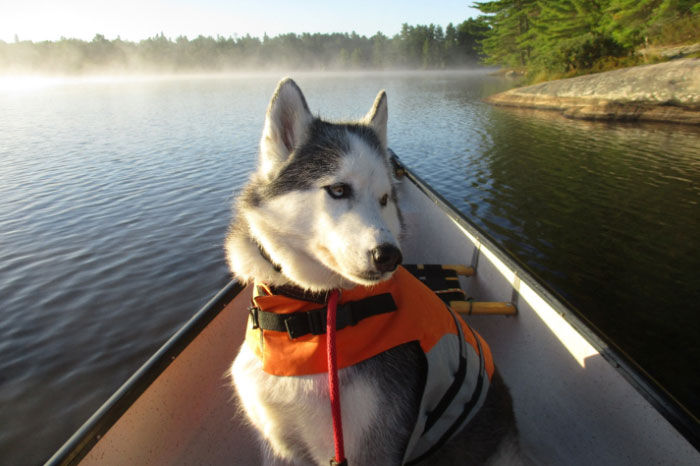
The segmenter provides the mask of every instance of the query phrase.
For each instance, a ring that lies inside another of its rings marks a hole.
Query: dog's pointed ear
[[[367,124],[374,129],[382,145],[383,150],[387,148],[387,131],[388,111],[386,91],[382,90],[378,94],[370,110],[363,120]]]
[[[280,81],[268,107],[263,133],[260,145],[260,162],[259,171],[268,180],[274,176],[280,164],[286,160],[292,151],[302,143],[307,137],[313,118],[305,99],[300,89],[292,79],[286,78]]]

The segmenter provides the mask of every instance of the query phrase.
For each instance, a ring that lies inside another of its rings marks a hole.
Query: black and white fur
[[[258,168],[236,203],[236,214],[226,240],[227,258],[232,271],[241,281],[258,281],[273,285],[293,285],[313,292],[373,284],[389,278],[401,260],[399,241],[403,227],[387,151],[387,96],[380,92],[368,114],[357,123],[329,123],[313,116],[299,87],[290,79],[281,80],[268,107],[261,143]],[[399,466],[415,422],[421,395],[422,348],[410,342],[340,372],[345,447],[350,466]],[[327,465],[334,452],[326,374],[282,378],[262,372],[261,362],[244,343],[232,367],[233,381],[246,415],[260,433],[268,459],[301,465]],[[496,374],[484,406],[466,428],[424,464],[447,465],[520,464],[515,457],[517,446],[510,396]]]

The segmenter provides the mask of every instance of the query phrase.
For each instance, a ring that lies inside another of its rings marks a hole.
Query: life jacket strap
[[[464,293],[461,289],[457,271],[453,269],[443,267],[443,265],[435,264],[403,264],[403,267],[427,286],[431,289],[436,292],[442,291],[461,292],[462,298],[457,299],[464,299]]]
[[[319,335],[326,333],[326,309],[322,308],[286,314],[280,314],[262,310],[256,306],[249,309],[251,322],[254,329],[258,328],[270,331],[287,332],[291,340],[308,334]],[[390,293],[386,293],[351,302],[337,306],[336,329],[340,330],[348,326],[352,326],[365,319],[377,315],[396,311],[397,307]]]
[[[450,266],[445,266],[438,264],[403,264],[403,267],[426,286],[435,292],[445,303],[449,305],[450,301],[460,301],[466,299],[467,295],[462,288],[459,282],[459,272]]]

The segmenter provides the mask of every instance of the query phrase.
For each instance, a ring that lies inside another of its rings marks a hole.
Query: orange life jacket
[[[441,300],[427,287],[403,268],[399,267],[391,279],[371,287],[361,286],[342,291],[339,305],[386,293],[390,293],[399,309],[395,312],[380,314],[362,320],[355,325],[344,328],[337,333],[338,365],[340,369],[356,364],[401,344],[417,340],[426,354],[446,334],[458,334],[454,319]],[[274,375],[289,376],[322,373],[327,372],[326,349],[326,336],[308,334],[292,340],[287,332],[271,331],[249,326],[246,337],[248,343],[263,362],[263,371]],[[257,284],[258,289],[264,290],[266,294],[254,298],[254,304],[261,310],[278,314],[288,314],[320,308],[318,302],[306,301],[283,295],[273,295],[267,286]],[[477,338],[479,338],[486,362],[486,368],[490,378],[494,369],[490,350],[487,344],[459,318],[467,342],[478,351]]]
[[[418,341],[426,356],[428,371],[417,423],[408,445],[404,460],[409,464],[421,460],[454,435],[467,423],[483,403],[494,368],[491,352],[486,342],[440,300],[435,293],[402,267],[398,267],[391,279],[371,287],[359,286],[341,292],[340,306],[390,293],[397,310],[373,315],[337,331],[336,337],[338,369],[356,364],[404,343]],[[261,360],[265,372],[280,376],[295,376],[327,372],[325,323],[321,334],[308,333],[297,337],[292,331],[266,330],[256,325],[257,315],[251,317],[252,323],[247,330],[246,341]],[[256,284],[259,295],[253,298],[255,312],[272,313],[279,315],[296,315],[313,310],[321,311],[319,303],[273,293],[269,287]]]

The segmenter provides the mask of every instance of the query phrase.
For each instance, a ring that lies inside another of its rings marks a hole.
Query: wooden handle
[[[474,275],[475,271],[473,267],[462,265],[454,264],[456,265],[442,265],[443,269],[453,270],[457,272],[458,275],[467,276],[469,277]]]
[[[517,315],[517,308],[511,303],[507,302],[488,302],[466,301],[450,301],[449,306],[455,311],[461,314],[474,315]]]

